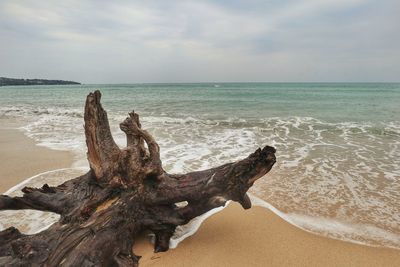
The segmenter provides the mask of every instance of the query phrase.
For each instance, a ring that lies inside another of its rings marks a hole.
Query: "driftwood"
[[[251,207],[250,199],[246,193],[255,181],[267,173],[275,163],[275,148],[268,146],[257,150],[245,159],[207,170],[181,174],[169,174],[164,171],[161,163],[159,145],[149,133],[141,128],[138,114],[133,112],[119,125],[127,138],[127,146],[121,150],[116,144],[111,134],[107,114],[100,104],[101,93],[97,90],[87,96],[84,116],[86,141],[88,150],[87,155],[91,170],[84,175],[68,181],[56,187],[45,185],[41,188],[22,188],[24,195],[19,197],[0,196],[0,210],[32,209],[53,212],[60,215],[60,220],[42,232],[32,235],[21,234],[18,230],[12,227],[0,232],[0,265],[11,266],[137,266],[140,257],[133,253],[132,248],[135,238],[140,231],[149,230],[155,234],[155,252],[168,251],[170,238],[178,225],[184,225],[194,218],[212,209],[223,205],[229,200],[237,201],[246,209]],[[175,204],[185,202],[185,206]]]

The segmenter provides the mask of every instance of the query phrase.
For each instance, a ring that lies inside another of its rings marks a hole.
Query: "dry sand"
[[[315,235],[304,231],[288,223],[270,211],[260,207],[254,207],[249,210],[244,210],[236,203],[229,206],[221,212],[214,215],[204,222],[197,233],[180,243],[177,248],[164,253],[152,254],[152,246],[147,240],[143,239],[135,245],[134,250],[137,255],[142,255],[140,266],[255,266],[382,266],[400,266],[400,250],[369,247],[331,239]]]
[[[15,129],[0,129],[0,192],[3,193],[13,186],[30,177],[36,174],[50,170],[69,167],[72,165],[73,156],[70,152],[52,150],[42,147],[36,146],[34,141],[32,139],[28,138],[21,132]]]
[[[185,266],[191,267],[206,266],[347,266],[400,266],[400,250],[368,247],[326,238],[305,232],[289,224],[273,213],[263,208],[257,207],[244,211],[238,204],[232,204],[223,211],[214,215],[203,223],[198,232],[184,241],[176,248],[164,253],[152,254],[152,245],[144,238],[137,243],[134,248],[135,254],[143,256],[140,262],[140,266]],[[3,192],[24,179],[44,171],[71,166],[73,156],[67,152],[59,152],[36,146],[34,142],[16,130],[0,129],[0,191]]]

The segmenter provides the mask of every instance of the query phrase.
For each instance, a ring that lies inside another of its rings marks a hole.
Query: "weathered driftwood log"
[[[268,146],[257,150],[245,159],[207,170],[181,174],[168,174],[162,168],[159,146],[151,135],[141,128],[138,114],[132,112],[119,126],[127,137],[127,146],[121,150],[116,144],[111,134],[107,114],[100,104],[101,93],[97,91],[87,96],[84,118],[84,126],[88,151],[87,156],[90,166],[90,171],[84,175],[68,181],[56,187],[45,185],[41,188],[23,188],[23,197],[0,196],[0,210],[31,209],[54,212],[61,215],[60,220],[46,230],[33,235],[22,234],[16,229],[12,227],[0,232],[0,265],[21,266],[137,266],[140,257],[135,255],[132,250],[135,237],[140,231],[149,230],[155,233],[155,252],[168,250],[169,240],[177,226],[186,224],[195,217],[224,204],[229,200],[238,201],[246,210],[252,206],[246,193],[255,181],[267,173],[275,163],[275,149]],[[184,201],[188,204],[182,207],[175,204]]]

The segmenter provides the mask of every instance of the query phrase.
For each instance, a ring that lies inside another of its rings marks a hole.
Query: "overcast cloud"
[[[0,76],[31,78],[69,79],[87,83],[167,82],[240,81],[400,81],[400,0],[327,0],[227,1],[168,1],[164,0],[152,1],[33,1],[1,0],[0,5]]]

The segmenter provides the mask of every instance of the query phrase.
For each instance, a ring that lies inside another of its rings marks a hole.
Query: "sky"
[[[180,1],[175,0],[117,1],[96,1],[0,0],[0,76],[19,78],[39,78],[73,80],[86,83],[196,82],[400,82],[400,0],[263,0]]]

